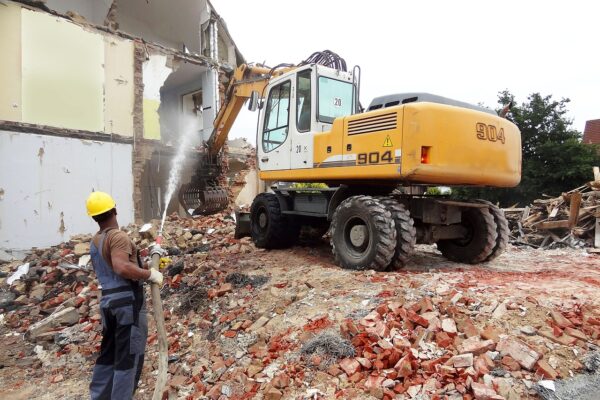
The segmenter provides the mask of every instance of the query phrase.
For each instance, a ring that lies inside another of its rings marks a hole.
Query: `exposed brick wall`
[[[591,120],[587,121],[585,126],[583,138],[583,143],[590,144],[600,144],[600,118],[595,120]]]
[[[154,148],[154,144],[143,139],[144,132],[143,119],[143,93],[144,87],[142,70],[142,66],[146,56],[146,50],[142,41],[136,40],[134,52],[134,114],[133,118],[134,132],[134,144],[132,161],[133,163],[132,167],[134,187],[133,192],[134,216],[137,223],[142,222],[142,179],[143,173],[147,160],[151,158]]]

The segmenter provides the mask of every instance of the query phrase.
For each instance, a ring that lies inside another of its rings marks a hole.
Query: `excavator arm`
[[[269,81],[273,76],[274,71],[269,68],[250,66],[243,64],[235,70],[225,94],[225,100],[215,119],[213,131],[207,143],[209,154],[214,155],[218,154],[222,148],[226,140],[231,128],[239,113],[243,105],[251,96],[254,91],[261,95]]]
[[[179,192],[179,199],[184,208],[192,215],[209,214],[225,209],[228,205],[227,188],[219,186],[218,180],[222,173],[221,162],[221,152],[232,126],[245,102],[255,93],[261,97],[267,85],[272,78],[290,70],[292,66],[270,68],[243,64],[236,69],[232,75],[224,97],[224,101],[215,119],[212,133],[206,144],[206,152],[200,153],[195,175],[189,184],[182,185]]]

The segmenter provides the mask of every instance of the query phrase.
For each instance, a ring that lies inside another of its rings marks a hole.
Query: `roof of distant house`
[[[588,120],[585,126],[583,138],[583,143],[590,144],[600,144],[600,119],[593,120]]]

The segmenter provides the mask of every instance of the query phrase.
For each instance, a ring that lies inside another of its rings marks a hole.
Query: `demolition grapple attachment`
[[[190,215],[209,215],[223,210],[227,207],[228,203],[227,189],[220,186],[209,186],[205,185],[201,183],[192,183],[182,185],[179,192],[179,200],[182,205]]]

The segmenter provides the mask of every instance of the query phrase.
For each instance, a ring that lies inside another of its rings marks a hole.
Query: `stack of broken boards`
[[[552,248],[568,246],[574,248],[580,248],[589,247],[588,251],[592,253],[600,253],[600,175],[596,166],[594,170],[595,180],[561,195],[556,198],[538,199],[525,208],[510,208],[504,209],[511,231],[511,240],[513,244],[528,245],[540,248]]]

